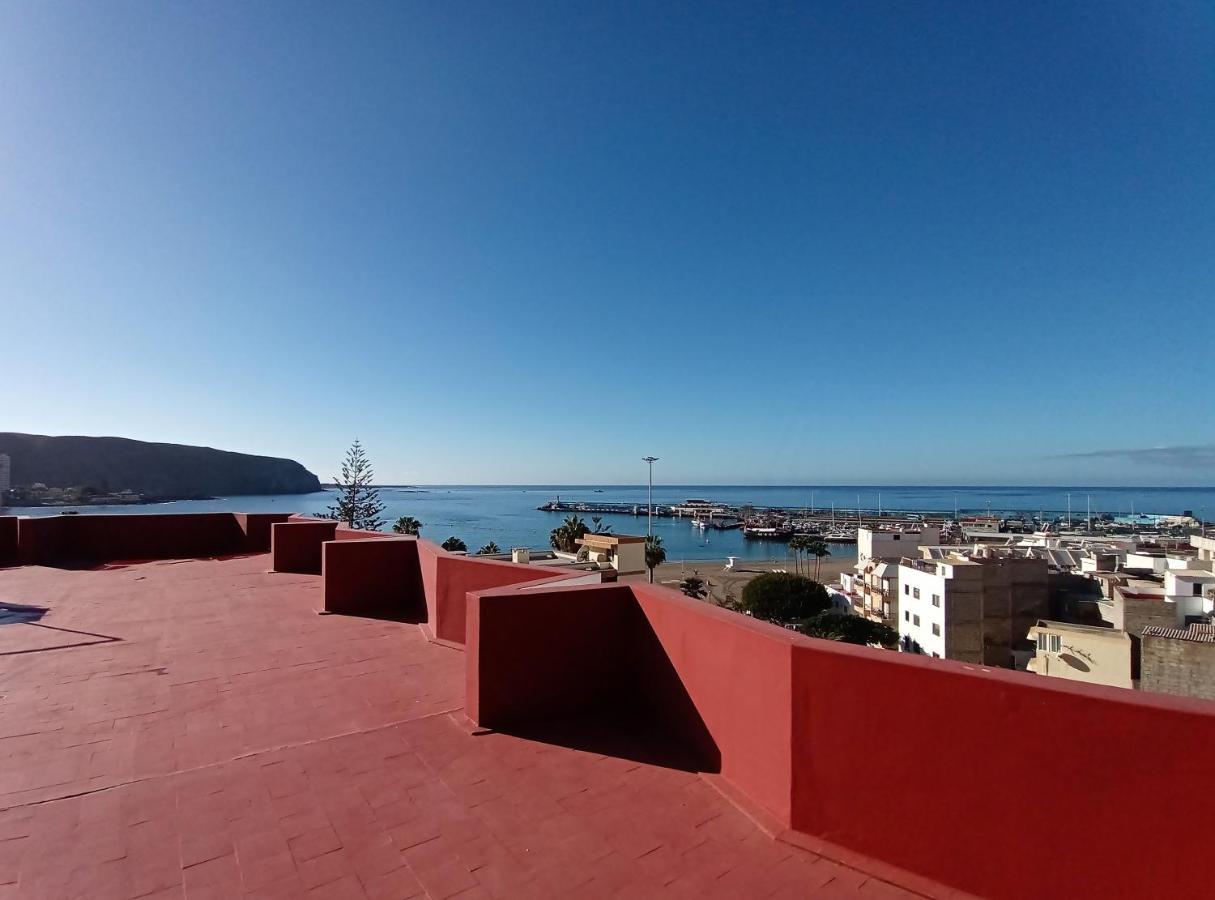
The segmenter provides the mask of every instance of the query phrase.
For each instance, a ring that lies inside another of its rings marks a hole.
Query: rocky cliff
[[[90,487],[105,491],[133,490],[151,499],[188,499],[215,496],[306,493],[321,490],[318,478],[295,461],[185,445],[154,443],[114,437],[50,436],[0,432],[0,453],[10,456],[12,486],[42,483],[50,487]]]

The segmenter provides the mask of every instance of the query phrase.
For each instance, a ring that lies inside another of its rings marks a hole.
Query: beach
[[[689,575],[695,573],[705,580],[710,592],[708,599],[720,605],[727,597],[740,598],[746,583],[763,573],[781,570],[797,572],[792,560],[736,560],[733,570],[725,570],[726,560],[701,560],[665,563],[655,569],[655,582],[677,590],[681,581]],[[826,585],[836,583],[841,572],[851,570],[856,563],[856,545],[850,545],[852,552],[851,556],[822,558],[819,570],[819,581]],[[814,561],[802,562],[802,573],[814,578]],[[845,548],[839,547],[836,552],[843,552]]]

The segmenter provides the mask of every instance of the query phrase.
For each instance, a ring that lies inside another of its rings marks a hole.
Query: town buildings
[[[905,556],[915,555],[919,547],[938,544],[940,537],[940,528],[926,525],[916,529],[891,530],[863,527],[858,530],[858,562],[853,573],[842,573],[841,580],[842,591],[852,598],[853,611],[868,618],[894,626],[899,617],[900,602],[899,583],[899,560]]]
[[[1028,639],[1035,649],[1035,654],[1028,662],[1028,671],[1041,675],[1131,689],[1131,639],[1126,632],[1111,628],[1045,620],[1041,620],[1028,631]]]
[[[972,550],[954,550],[936,559],[903,559],[898,567],[900,612],[897,626],[903,651],[1007,668],[1024,667],[1032,652],[1027,640],[1030,627],[1049,614],[1048,569],[1044,558],[1016,555],[991,548]]]
[[[1210,700],[1215,700],[1215,623],[1191,623],[1185,629],[1150,626],[1145,629],[1141,637],[1140,666],[1140,686],[1143,690]]]

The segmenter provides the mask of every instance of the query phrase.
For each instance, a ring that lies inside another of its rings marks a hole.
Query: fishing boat
[[[828,543],[857,543],[856,531],[848,529],[838,528],[829,531],[821,538]]]
[[[744,538],[750,539],[788,541],[794,534],[793,527],[786,525],[758,526],[744,525],[743,531]]]

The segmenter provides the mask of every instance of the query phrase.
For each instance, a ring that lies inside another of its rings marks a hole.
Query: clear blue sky
[[[1052,483],[1210,484],[1215,481],[1215,6],[1209,3],[773,3],[63,3],[0,1],[0,334],[6,371],[0,430],[120,435],[295,457],[325,477],[357,434],[387,482],[638,482],[644,453],[660,455],[663,480],[690,483]]]

